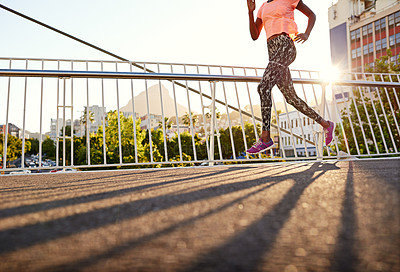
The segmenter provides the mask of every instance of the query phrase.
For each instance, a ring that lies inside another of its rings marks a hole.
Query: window
[[[356,39],[356,35],[355,31],[352,31],[351,34],[351,40],[355,40]]]
[[[354,32],[356,32],[356,39],[360,39],[360,34],[361,30],[359,29],[358,29]]]
[[[382,21],[379,20],[375,21],[375,30],[378,31],[380,30],[381,26],[381,22]]]
[[[384,18],[380,20],[381,30],[384,31],[385,31],[386,25],[386,18]]]
[[[373,43],[369,43],[371,44],[368,44],[369,49],[369,53],[373,53]]]
[[[400,21],[400,11],[396,12],[394,18],[395,16],[395,20],[396,26]]]
[[[294,120],[296,121],[296,127],[298,127],[298,119]]]
[[[368,55],[368,45],[364,45],[363,48],[364,55]]]
[[[389,46],[393,46],[395,43],[395,35],[391,35],[393,36],[389,36]]]
[[[382,49],[381,42],[383,41],[380,40],[378,40],[375,42],[376,50],[381,50]]]
[[[394,14],[393,14],[389,16],[389,26],[393,26],[394,24]]]
[[[362,26],[362,30],[363,36],[366,36],[368,32],[368,30],[367,26],[364,26],[363,28]]]
[[[310,120],[311,119],[307,118],[308,122],[308,125],[310,125]]]
[[[305,127],[306,123],[306,119],[307,118],[303,117],[303,124]]]
[[[352,58],[355,59],[356,57],[356,49],[353,49],[352,52]]]
[[[357,57],[361,57],[361,47],[360,47],[356,49],[357,51]]]
[[[400,42],[400,33],[397,33],[396,36],[396,44],[399,44]]]
[[[291,120],[291,126],[293,129],[293,120]]]
[[[368,30],[368,34],[372,34],[373,30],[373,24],[371,23],[367,26]]]
[[[387,40],[388,39],[384,38],[382,40],[382,49],[387,48]]]

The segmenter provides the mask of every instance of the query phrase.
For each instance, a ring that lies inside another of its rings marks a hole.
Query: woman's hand
[[[298,43],[303,43],[308,40],[309,36],[309,35],[305,33],[301,33],[299,34],[295,37],[294,41]]]
[[[247,3],[249,12],[254,12],[255,8],[256,8],[255,1],[256,0],[247,0]]]

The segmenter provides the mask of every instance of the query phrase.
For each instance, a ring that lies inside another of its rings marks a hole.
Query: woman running
[[[253,40],[257,40],[264,26],[267,37],[267,44],[268,48],[269,62],[262,79],[258,87],[261,103],[262,123],[262,132],[259,140],[246,152],[252,154],[262,152],[274,147],[274,143],[270,136],[271,106],[272,106],[271,93],[273,87],[277,85],[288,103],[307,116],[323,126],[325,133],[325,141],[326,145],[330,144],[333,138],[333,133],[336,123],[325,120],[302,100],[296,94],[288,66],[295,60],[296,52],[294,41],[304,43],[308,38],[316,20],[316,16],[309,7],[304,4],[302,0],[269,0],[263,3],[258,11],[256,20],[254,21],[255,0],[247,0],[249,15],[250,32]],[[305,33],[298,34],[296,23],[294,21],[294,10],[297,9],[308,17],[308,25]]]

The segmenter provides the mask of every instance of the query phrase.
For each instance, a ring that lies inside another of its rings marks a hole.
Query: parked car
[[[18,170],[10,172],[10,175],[20,175],[29,174],[32,172],[29,170],[24,169],[22,170]]]
[[[60,171],[62,172],[77,172],[77,169],[71,168],[65,168]]]
[[[49,171],[52,173],[63,173],[76,172],[79,170],[72,168],[66,168],[62,169],[56,169]]]

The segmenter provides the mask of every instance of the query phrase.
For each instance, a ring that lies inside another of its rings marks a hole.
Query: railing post
[[[317,160],[322,160],[323,156],[324,144],[324,132],[322,126],[319,126],[319,128],[317,132],[316,142],[317,146]],[[325,118],[326,98],[326,88],[327,84],[325,83],[321,85],[322,90],[322,94],[320,107],[320,113],[322,118]]]
[[[216,81],[211,81],[211,93],[212,101],[210,107],[211,105],[211,119],[210,138],[210,144],[209,161],[209,166],[213,166],[214,164],[214,142],[216,118],[216,111],[215,107],[216,97],[215,99],[216,93]]]

